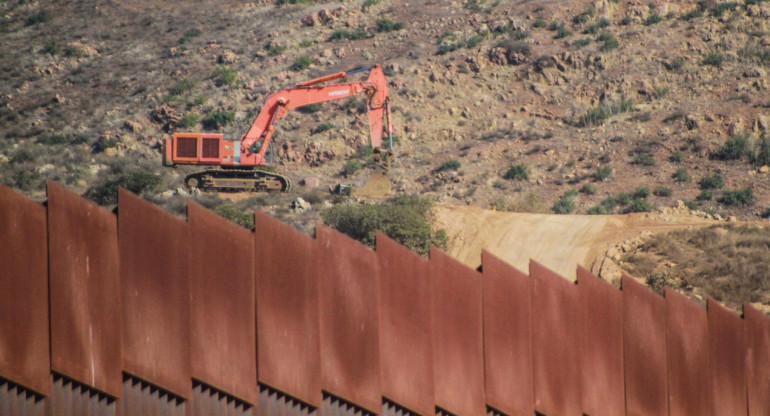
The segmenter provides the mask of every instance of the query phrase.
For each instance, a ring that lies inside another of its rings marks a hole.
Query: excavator
[[[167,166],[186,165],[209,166],[209,169],[186,175],[185,183],[189,188],[227,192],[258,191],[289,191],[291,184],[288,178],[270,170],[269,165],[272,161],[271,141],[276,123],[290,110],[313,104],[342,99],[363,93],[366,97],[372,146],[375,164],[387,170],[392,156],[393,142],[390,106],[385,76],[380,64],[369,67],[336,73],[296,84],[269,95],[248,131],[238,141],[226,140],[221,133],[196,133],[178,132],[163,141],[163,164]],[[359,82],[331,82],[368,70],[369,74],[367,80]],[[382,149],[383,131],[389,136],[389,149]]]

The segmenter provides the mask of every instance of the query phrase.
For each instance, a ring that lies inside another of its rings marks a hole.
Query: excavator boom
[[[366,94],[372,148],[377,156],[382,153],[383,130],[389,135],[390,143],[386,156],[392,151],[392,131],[386,79],[381,66],[374,66],[329,75],[300,83],[283,89],[268,96],[264,105],[247,132],[242,136],[240,141],[226,141],[222,134],[196,133],[174,133],[173,138],[164,140],[164,164],[172,166],[179,164],[218,166],[222,169],[212,177],[211,170],[190,175],[186,179],[188,186],[207,189],[230,190],[249,190],[272,189],[288,190],[288,179],[276,174],[255,169],[268,164],[270,158],[269,151],[275,124],[290,110],[313,104],[346,98],[360,94]],[[366,70],[370,70],[368,78],[362,82],[329,83]],[[265,175],[253,175],[258,171]]]

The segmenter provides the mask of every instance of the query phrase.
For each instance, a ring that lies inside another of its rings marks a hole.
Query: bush
[[[236,85],[238,76],[237,72],[233,69],[228,67],[217,67],[214,72],[213,77],[217,86],[222,86],[233,87]]]
[[[450,160],[443,162],[441,165],[434,169],[434,172],[439,172],[451,170],[456,170],[460,168],[461,167],[461,163],[457,160]]]
[[[681,70],[684,66],[686,62],[685,58],[681,57],[676,57],[664,63],[664,65],[668,71],[677,71]]]
[[[56,40],[51,40],[47,41],[43,49],[43,51],[52,55],[56,55],[60,53],[62,49],[61,44]]]
[[[678,151],[673,152],[671,156],[669,157],[669,161],[673,163],[680,163],[684,160],[684,156],[682,152],[677,150]]]
[[[761,138],[756,145],[755,152],[752,153],[751,158],[751,162],[757,166],[770,165],[770,138]]]
[[[637,165],[648,166],[655,166],[656,162],[654,158],[651,154],[647,153],[636,153],[633,158],[631,164]]]
[[[697,8],[681,16],[681,20],[689,21],[695,18],[698,18],[703,16],[703,11],[699,8]]]
[[[180,95],[192,89],[195,83],[192,79],[186,78],[173,85],[169,90],[169,94],[174,95]]]
[[[214,208],[213,211],[220,216],[245,228],[250,230],[254,230],[254,215],[252,211],[244,212],[233,206],[225,203]]]
[[[611,24],[610,20],[606,17],[603,17],[598,20],[597,25],[601,28],[605,28],[611,25]]]
[[[709,189],[705,189],[700,192],[700,193],[696,198],[696,200],[701,201],[711,200],[713,196],[713,192]]]
[[[597,41],[603,42],[603,44],[600,48],[601,51],[608,51],[618,48],[619,44],[618,40],[611,33],[605,32],[598,37],[597,36]]]
[[[575,206],[573,200],[571,196],[566,196],[566,195],[559,198],[552,207],[552,211],[556,214],[568,214],[574,211]]]
[[[536,28],[544,28],[547,26],[547,22],[541,18],[537,18],[533,24],[533,27]]]
[[[132,171],[122,172],[106,180],[100,184],[89,188],[83,196],[103,206],[116,205],[117,201],[118,188],[122,187],[136,194],[140,194],[144,192],[152,192],[157,191],[163,181],[159,175],[143,170],[134,170]]]
[[[666,187],[662,185],[658,185],[653,189],[653,194],[656,196],[662,197],[666,197],[670,196],[673,192],[671,188]]]
[[[594,179],[597,181],[602,181],[610,177],[612,173],[612,167],[608,165],[604,165],[606,166],[598,166],[594,175]]]
[[[370,34],[366,31],[362,29],[357,29],[352,32],[344,29],[340,29],[333,32],[329,39],[330,41],[341,40],[355,40],[364,39],[370,37]]]
[[[356,97],[350,97],[341,107],[346,110],[353,109],[360,114],[366,113],[368,109],[368,105],[365,99]]]
[[[39,12],[34,14],[30,16],[26,19],[26,26],[30,26],[42,23],[46,23],[49,21],[49,17],[46,11],[41,11]]]
[[[577,47],[580,48],[584,47],[591,43],[591,41],[592,41],[590,37],[584,37],[586,38],[578,39],[572,42],[572,45]]]
[[[200,29],[196,28],[186,31],[184,34],[179,40],[180,45],[188,42],[194,38],[199,36],[203,33]]]
[[[343,172],[346,177],[350,177],[362,169],[361,163],[356,159],[350,159],[346,164],[343,170]]]
[[[621,25],[626,26],[632,23],[633,21],[632,17],[627,15],[623,17],[620,22]]]
[[[179,126],[186,128],[191,128],[197,125],[200,119],[199,115],[195,113],[187,113],[181,118],[179,122]]]
[[[560,39],[568,37],[572,35],[573,34],[570,30],[566,29],[567,28],[563,26],[557,29],[557,31],[556,36],[555,34],[554,39]]]
[[[295,59],[290,67],[291,70],[296,71],[300,71],[308,68],[312,65],[313,61],[308,55],[302,55]]]
[[[468,48],[472,48],[476,46],[481,43],[484,39],[484,37],[478,34],[476,34],[469,38],[466,44],[467,49]]]
[[[723,160],[737,160],[750,155],[749,145],[746,136],[740,135],[733,135],[728,138],[719,151],[712,155],[713,158]]]
[[[587,214],[592,215],[606,215],[609,213],[607,208],[605,206],[601,205],[591,206],[587,211]]]
[[[304,114],[311,114],[319,111],[323,108],[323,104],[321,103],[314,103],[297,108],[297,111]]]
[[[593,184],[589,183],[586,183],[581,187],[580,192],[584,193],[588,195],[592,195],[596,193],[596,188]]]
[[[705,190],[719,189],[723,187],[725,183],[723,178],[718,173],[713,173],[713,174],[702,177],[700,181],[699,180],[700,189]]]
[[[721,203],[727,206],[733,206],[737,205],[744,206],[750,204],[754,201],[754,195],[752,187],[748,187],[740,190],[724,191],[722,195],[718,200]]]
[[[654,14],[650,14],[645,20],[643,24],[648,26],[656,24],[662,21],[662,17],[657,14],[653,13]]]
[[[672,176],[675,181],[680,183],[684,183],[689,182],[690,178],[685,168],[678,168],[677,170]]]
[[[405,27],[404,23],[400,22],[396,23],[388,19],[378,19],[376,22],[376,32],[388,32],[401,30]]]
[[[727,11],[733,10],[738,7],[742,5],[742,3],[736,2],[723,2],[715,4],[711,11],[712,16],[716,17],[720,17]]]
[[[633,213],[644,212],[651,212],[651,204],[645,199],[639,198],[635,198],[628,204],[627,212]]]
[[[634,198],[641,199],[647,198],[650,194],[650,189],[647,187],[638,187],[634,193],[633,196]]]
[[[286,45],[279,44],[275,43],[270,43],[267,48],[267,51],[270,56],[277,56],[281,55],[288,49]]]
[[[603,124],[610,116],[627,112],[633,110],[633,100],[629,99],[627,100],[622,100],[616,103],[601,103],[591,108],[584,114],[580,116],[576,122],[578,127],[597,126]]]
[[[720,53],[711,51],[702,59],[702,64],[717,67],[721,67],[721,66],[725,59],[724,55]]]
[[[205,129],[212,130],[217,130],[222,128],[234,122],[235,118],[235,113],[231,111],[217,110],[212,112],[202,120],[202,124]]]
[[[432,231],[429,222],[432,218],[433,208],[433,201],[424,197],[401,195],[378,204],[357,205],[347,204],[334,206],[324,211],[322,217],[325,224],[369,246],[374,248],[376,231],[379,231],[421,255],[428,255],[431,243],[445,249],[447,241],[446,233],[442,230]]]
[[[504,172],[503,178],[509,180],[528,180],[529,176],[527,167],[523,164],[518,164],[514,165],[511,165],[505,173]]]
[[[316,134],[324,132],[332,129],[336,127],[335,126],[334,124],[330,122],[324,122],[317,125],[316,128],[311,131],[311,134]]]

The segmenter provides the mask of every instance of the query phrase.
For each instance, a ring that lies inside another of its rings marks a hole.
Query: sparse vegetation
[[[573,196],[568,194],[564,194],[553,204],[552,211],[556,214],[562,214],[560,215],[568,214],[574,211],[575,207]]]
[[[655,166],[656,162],[653,155],[649,153],[636,153],[633,157],[631,164],[645,166]]]
[[[180,44],[184,44],[189,42],[194,38],[200,36],[202,33],[202,31],[196,27],[185,32],[181,38],[180,36],[179,42]]]
[[[254,229],[254,215],[251,211],[245,212],[229,204],[222,204],[213,208],[213,212],[226,219],[247,229],[252,230]]]
[[[644,24],[648,26],[653,25],[659,23],[663,20],[662,17],[655,13],[652,13],[645,19]]]
[[[650,194],[650,189],[647,187],[637,187],[637,188],[633,195],[633,198],[639,199],[643,199],[648,197]]]
[[[731,190],[724,191],[718,201],[719,202],[727,206],[745,206],[750,204],[754,202],[755,197],[754,196],[753,189],[750,187],[742,189],[729,191]]]
[[[645,199],[641,198],[634,198],[628,205],[626,212],[633,213],[650,212],[652,208],[651,204]]]
[[[169,90],[169,94],[177,96],[182,94],[193,89],[195,84],[194,80],[189,78],[185,78],[173,85]]]
[[[376,31],[381,33],[384,32],[389,32],[394,31],[403,30],[405,27],[404,23],[400,22],[394,22],[388,19],[378,19],[376,22]]]
[[[597,39],[598,41],[603,42],[602,46],[600,48],[601,51],[609,51],[615,49],[619,47],[619,43],[617,39],[611,34],[607,32],[603,32]]]
[[[667,70],[672,71],[680,71],[684,66],[686,62],[685,58],[681,57],[677,57],[668,61],[664,64]]]
[[[681,183],[685,183],[690,181],[690,178],[685,168],[678,168],[674,174],[672,176],[675,181]]]
[[[219,110],[215,110],[210,113],[202,119],[202,124],[205,129],[212,130],[218,130],[234,122],[235,118],[235,113],[231,111]]]
[[[712,7],[711,11],[711,15],[715,17],[721,17],[725,12],[734,10],[742,5],[742,3],[736,2],[718,2]]]
[[[603,181],[611,176],[612,172],[612,167],[608,165],[604,165],[606,166],[598,166],[594,175],[594,179],[597,181]]]
[[[356,29],[352,31],[347,30],[343,29],[338,29],[333,32],[329,39],[330,41],[341,40],[357,40],[369,38],[371,36],[366,30],[362,29]]]
[[[701,61],[703,65],[707,65],[716,67],[721,68],[722,64],[726,57],[722,54],[717,52],[711,51],[705,56],[702,61]]]
[[[343,172],[346,177],[351,177],[356,173],[362,169],[362,166],[360,162],[356,159],[351,159],[346,162],[345,168],[344,166]]]
[[[661,185],[657,185],[653,191],[654,196],[665,197],[671,196],[671,195],[673,191],[671,188]]]
[[[436,168],[435,167],[434,172],[440,172],[445,171],[458,170],[461,166],[461,164],[459,160],[453,159],[454,160],[449,160],[444,162]]]
[[[704,190],[708,190],[719,189],[725,186],[724,180],[721,175],[716,173],[712,173],[714,174],[707,175],[701,178],[699,182],[700,189]]]
[[[290,67],[291,70],[296,71],[300,71],[309,68],[313,63],[312,59],[307,55],[301,55],[295,59]]]
[[[312,134],[316,134],[324,132],[332,129],[336,127],[335,126],[334,124],[330,122],[325,122],[318,124],[311,132]]]
[[[333,228],[369,246],[374,248],[376,231],[379,231],[421,255],[427,255],[431,244],[445,249],[447,242],[446,233],[442,230],[431,231],[430,222],[432,218],[433,206],[433,201],[425,197],[402,195],[381,203],[360,205],[356,204],[342,204],[331,207],[322,213],[324,223]]]
[[[238,77],[237,71],[232,68],[222,66],[215,69],[213,77],[217,86],[235,87],[237,83]]]
[[[621,100],[616,103],[601,103],[591,108],[584,114],[580,116],[576,122],[577,127],[597,126],[602,124],[609,118],[614,115],[627,112],[633,110],[633,102],[630,98],[626,100]]]
[[[517,164],[515,165],[511,165],[504,174],[502,178],[509,180],[529,180],[529,175],[527,167],[523,164]]]
[[[187,113],[180,119],[179,126],[186,128],[191,128],[197,125],[200,119],[200,115],[195,113]]]
[[[114,172],[100,183],[88,189],[84,196],[98,204],[107,206],[117,204],[117,200],[118,188],[122,187],[136,194],[141,194],[144,192],[154,192],[158,190],[162,181],[160,176],[154,173],[144,170],[139,169],[135,170]]]

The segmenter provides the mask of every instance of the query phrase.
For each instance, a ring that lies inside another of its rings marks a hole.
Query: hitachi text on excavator
[[[229,192],[252,191],[289,191],[290,180],[282,175],[261,168],[269,165],[272,161],[271,141],[276,123],[290,110],[317,103],[347,98],[362,93],[366,96],[372,148],[376,164],[387,169],[392,156],[393,142],[390,107],[385,75],[380,65],[376,64],[370,67],[341,72],[307,81],[285,88],[268,96],[264,105],[247,132],[237,141],[226,140],[221,133],[192,133],[178,132],[173,134],[173,138],[165,139],[163,145],[163,164],[167,166],[186,165],[209,166],[209,169],[187,175],[184,183],[191,188]],[[370,71],[367,80],[359,82],[331,82],[366,70]],[[387,134],[389,139],[388,149],[382,149],[383,132]]]

